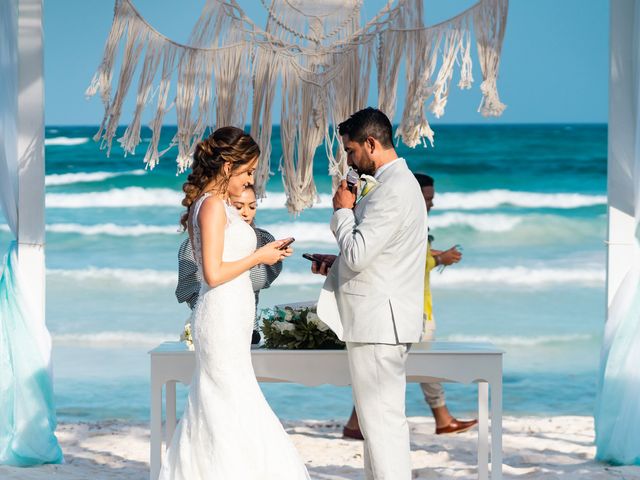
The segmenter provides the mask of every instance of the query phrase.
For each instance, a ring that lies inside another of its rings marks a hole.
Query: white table
[[[478,479],[489,479],[488,459],[489,455],[489,386],[491,390],[491,479],[498,480],[502,479],[502,359],[503,351],[488,343],[479,344],[444,342],[433,342],[413,346],[409,353],[406,365],[407,382],[438,382],[478,383]],[[165,409],[166,413],[165,436],[166,444],[172,438],[176,425],[176,381],[188,385],[191,381],[195,365],[195,354],[179,342],[165,342],[149,352],[151,360],[150,465],[150,480],[156,480],[159,474],[162,456],[162,388],[166,385]],[[278,350],[252,349],[252,360],[257,379],[262,382],[289,382],[312,386],[327,384],[342,386],[350,385],[347,352],[343,350]]]

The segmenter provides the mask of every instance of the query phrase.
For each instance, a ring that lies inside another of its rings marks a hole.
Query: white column
[[[633,179],[634,151],[636,142],[635,131],[637,113],[634,89],[634,83],[637,73],[632,70],[635,63],[632,58],[634,36],[634,28],[635,8],[640,8],[640,3],[636,0],[615,0],[610,3],[610,71],[609,94],[608,151],[608,243],[607,276],[607,305],[611,305],[612,300],[630,266],[629,259],[633,253],[634,231],[634,196]]]
[[[42,0],[18,0],[18,156],[19,179],[18,222],[19,262],[23,277],[28,283],[28,288],[24,292],[33,325],[39,325],[43,327],[32,329],[37,332],[47,332],[44,328],[45,316],[45,273],[44,250],[45,225],[44,212],[45,205],[44,162],[44,97]],[[50,360],[50,340],[48,334],[39,335],[35,338],[48,364]]]

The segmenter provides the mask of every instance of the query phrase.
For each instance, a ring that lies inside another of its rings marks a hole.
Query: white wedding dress
[[[196,367],[184,413],[165,456],[160,475],[160,480],[302,480],[310,478],[307,471],[288,435],[266,401],[256,380],[251,361],[250,347],[255,313],[254,295],[248,271],[230,281],[214,288],[203,282],[198,300],[191,319],[195,345]],[[227,219],[224,240],[223,261],[230,262],[250,255],[256,249],[256,236],[251,226],[244,222],[235,209],[225,204]],[[194,206],[192,234],[195,259],[202,274],[201,237],[197,218],[206,194]]]

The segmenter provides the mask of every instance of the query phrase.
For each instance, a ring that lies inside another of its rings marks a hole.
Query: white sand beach
[[[595,453],[592,417],[557,416],[553,417],[505,417],[504,422],[504,477],[524,479],[620,479],[640,479],[640,467],[613,467],[597,463],[593,459]],[[65,454],[66,464],[23,469],[0,466],[0,479],[41,480],[56,478],[74,480],[131,479],[148,480],[149,429],[145,424],[129,424],[122,422],[103,422],[101,423],[61,424],[57,432]],[[285,423],[286,427],[307,465],[312,478],[320,480],[363,479],[362,460],[362,442],[341,439],[341,422],[304,421]],[[413,416],[410,420],[412,435],[412,455],[415,479],[444,479],[448,478],[475,479],[476,431],[445,437],[433,435],[434,425],[431,418]]]

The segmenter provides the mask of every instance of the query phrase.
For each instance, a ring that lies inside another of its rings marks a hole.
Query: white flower
[[[287,308],[285,311],[284,321],[286,322],[290,322],[293,319],[294,313],[292,309]]]
[[[193,342],[191,324],[188,320],[184,326],[183,332],[181,333],[180,337],[180,341],[184,342],[187,346],[189,350],[194,350],[194,346]]]
[[[317,314],[313,312],[309,312],[307,316],[307,323],[309,323],[315,325],[320,331],[324,332],[328,330],[329,330],[329,328],[326,324],[321,321]]]
[[[319,320],[318,323],[317,327],[321,332],[325,332],[329,330],[329,327],[323,322]]]
[[[365,196],[379,185],[380,182],[373,177],[369,175],[364,174],[360,176],[360,185],[359,189],[361,197]]]
[[[272,323],[272,326],[281,333],[285,332],[286,331],[291,331],[295,330],[295,326],[291,323],[284,321],[276,321]]]

